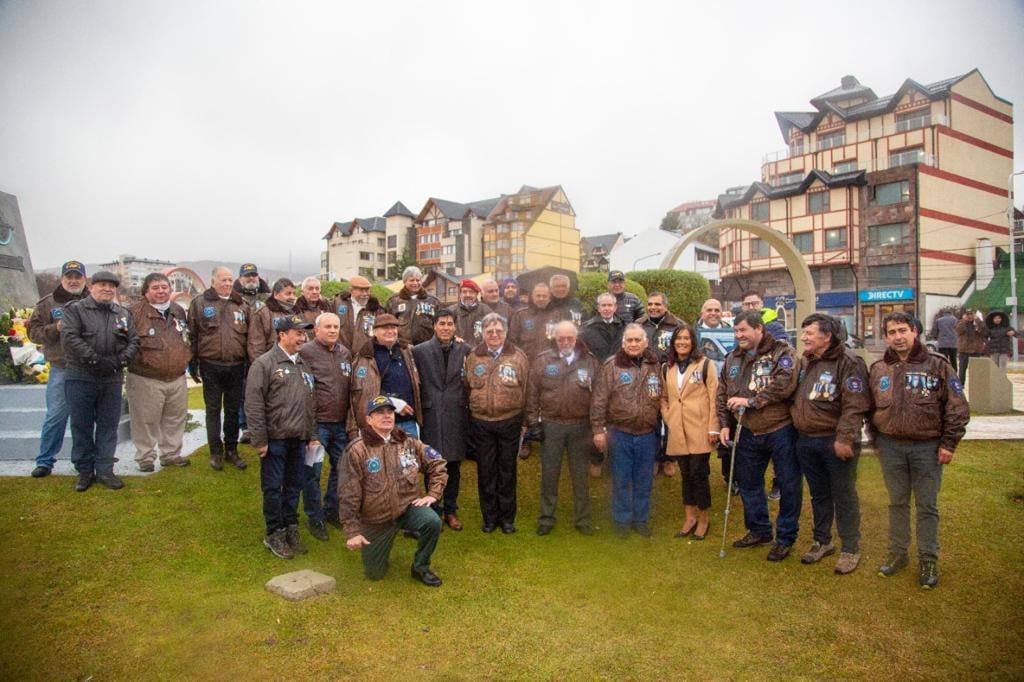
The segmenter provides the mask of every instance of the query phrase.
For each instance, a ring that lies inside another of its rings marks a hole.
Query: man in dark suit
[[[468,425],[468,404],[462,375],[464,359],[471,349],[468,344],[456,341],[456,322],[452,310],[441,310],[434,319],[434,337],[414,347],[412,352],[419,371],[422,417],[421,440],[441,453],[447,464],[448,479],[440,505],[444,521],[452,530],[460,530],[464,527],[457,515],[460,480],[460,465],[466,454],[466,437]]]

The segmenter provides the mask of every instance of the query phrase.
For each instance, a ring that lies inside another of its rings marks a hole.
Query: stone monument
[[[24,229],[16,196],[0,191],[0,310],[5,311],[12,307],[19,308],[32,306],[39,300],[39,296]]]
[[[1004,370],[1000,369],[989,357],[972,357],[968,359],[967,380],[967,391],[971,411],[981,414],[1007,414],[1012,412],[1013,406],[1013,387]]]

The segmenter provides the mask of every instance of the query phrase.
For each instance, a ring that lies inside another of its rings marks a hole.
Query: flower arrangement
[[[0,354],[0,381],[22,383],[46,383],[49,377],[50,365],[34,343],[28,339],[27,322],[32,314],[32,308],[13,309],[0,316]]]

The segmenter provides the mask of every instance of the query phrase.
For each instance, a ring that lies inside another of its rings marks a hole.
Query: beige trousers
[[[158,446],[161,462],[181,454],[184,429],[187,419],[187,389],[185,375],[168,383],[128,372],[126,383],[126,392],[129,408],[131,438],[136,449],[135,459],[138,464],[155,462]]]

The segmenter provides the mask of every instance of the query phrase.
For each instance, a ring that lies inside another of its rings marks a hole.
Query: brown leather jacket
[[[870,369],[869,384],[875,408],[871,422],[871,429],[895,439],[917,441],[939,439],[941,447],[953,451],[963,436],[970,418],[969,407],[956,373],[945,357],[929,351],[917,341],[904,364],[893,350],[887,350],[882,359],[873,363]]]
[[[507,339],[497,360],[492,357],[485,344],[479,344],[464,360],[464,374],[469,393],[469,406],[471,417],[483,421],[500,421],[523,417],[525,410],[530,364],[525,353]]]
[[[967,353],[982,353],[986,352],[987,326],[984,321],[973,318],[970,320],[959,319],[954,327],[957,334],[957,351]]]
[[[661,368],[657,356],[648,348],[639,359],[633,359],[621,349],[601,366],[591,404],[590,420],[594,434],[603,433],[606,428],[633,434],[649,433],[658,425],[662,391]]]
[[[140,348],[128,368],[129,372],[141,376],[166,382],[182,380],[187,366],[192,357],[192,353],[185,310],[180,305],[171,302],[165,317],[146,301],[142,300],[130,308],[134,325],[140,341]]]
[[[350,416],[348,430],[353,437],[355,431],[366,426],[366,417],[365,412],[368,402],[381,393],[381,377],[374,353],[374,344],[372,338],[353,355],[352,366],[352,376],[350,380]],[[413,355],[411,346],[399,340],[396,344],[405,366],[409,372],[413,389],[414,401],[412,406],[417,422],[422,422],[419,373]]]
[[[350,382],[352,373],[351,356],[348,350],[339,341],[330,349],[318,341],[312,340],[302,345],[298,351],[315,378],[316,421],[330,423],[346,422],[349,416],[350,394]]]
[[[233,292],[227,300],[221,299],[211,287],[191,301],[188,314],[188,324],[193,358],[217,364],[230,366],[246,362],[247,358],[246,344],[250,313],[250,309],[238,292]]]
[[[306,297],[300,295],[297,300],[293,310],[306,321],[315,324],[316,319],[321,313],[328,312],[334,313],[332,304],[321,296],[315,303],[311,303],[304,298]],[[315,336],[315,329],[307,330],[307,340],[312,341]]]
[[[270,439],[280,439],[295,438],[306,441],[318,438],[315,420],[316,408],[314,390],[315,379],[300,355],[293,364],[278,344],[273,349],[259,357],[250,368],[246,379],[245,406],[248,429],[254,447],[266,445]]]
[[[339,513],[346,537],[351,538],[362,533],[364,529],[390,524],[405,512],[413,500],[421,496],[420,472],[426,479],[427,494],[440,501],[448,478],[445,462],[440,453],[397,428],[393,429],[387,442],[371,428],[365,427],[344,452],[338,479]]]
[[[567,364],[556,347],[546,350],[533,360],[528,384],[527,421],[531,426],[541,421],[560,423],[579,423],[589,419],[592,388],[601,365],[581,341],[577,340],[574,351],[575,356],[571,364]]]
[[[399,339],[413,345],[424,342],[433,337],[433,318],[441,307],[440,301],[435,297],[422,290],[417,296],[413,296],[404,286],[397,294],[389,299],[385,306],[386,311],[396,317],[400,321],[399,332]]]
[[[549,304],[547,308],[539,309],[531,304],[514,312],[509,325],[508,339],[517,346],[531,359],[547,348],[554,335],[554,327],[562,318],[562,310]]]
[[[766,330],[754,356],[738,346],[726,356],[720,378],[717,399],[717,410],[720,424],[730,424],[736,419],[726,406],[727,399],[736,396],[748,398],[752,401],[743,418],[743,428],[757,435],[769,433],[792,423],[790,412],[790,399],[797,385],[798,377],[793,349],[785,342],[775,339]]]
[[[372,335],[372,327],[377,314],[382,313],[383,309],[377,298],[370,296],[366,306],[360,310],[357,319],[353,319],[354,309],[349,290],[336,296],[332,303],[333,311],[341,318],[340,342],[354,354],[358,352],[361,347]]]
[[[805,354],[800,360],[797,386],[790,411],[794,425],[801,434],[815,437],[834,436],[837,441],[851,445],[860,442],[863,425],[871,409],[871,397],[867,382],[868,372],[864,361],[838,343],[826,350],[821,358]]]
[[[58,322],[62,319],[65,307],[73,302],[89,296],[88,287],[84,288],[81,294],[75,295],[66,290],[59,284],[56,289],[37,303],[27,324],[27,333],[30,340],[40,347],[50,365],[62,368],[66,366],[61,341],[61,335],[58,329]]]
[[[471,310],[464,307],[460,302],[448,308],[455,318],[456,328],[456,335],[465,342],[474,347],[483,341],[481,322],[484,316],[493,312],[487,304],[479,303]]]
[[[675,330],[680,324],[680,320],[667,311],[657,324],[646,314],[637,320],[637,324],[642,325],[648,338],[649,348],[656,353],[662,363],[667,360],[671,337]]]
[[[250,362],[254,361],[277,344],[277,334],[274,323],[277,319],[295,314],[296,310],[285,308],[277,299],[270,297],[260,309],[252,313],[249,325],[247,340],[247,354]]]

